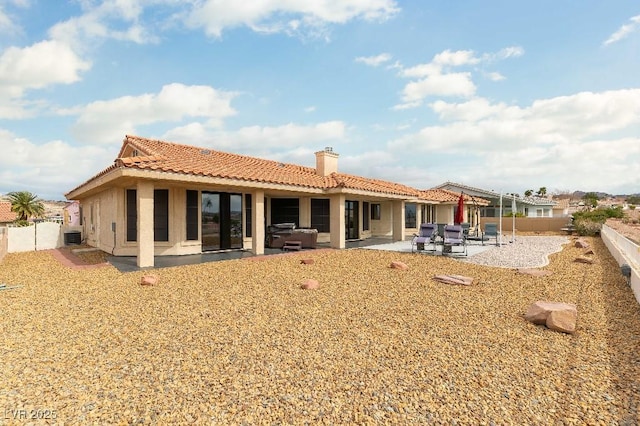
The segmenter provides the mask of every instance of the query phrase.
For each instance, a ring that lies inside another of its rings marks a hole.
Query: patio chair
[[[453,247],[461,247],[463,252],[456,252],[460,254],[468,255],[467,248],[467,243],[466,238],[464,234],[463,227],[459,225],[446,225],[444,229],[443,250],[443,255],[450,254],[454,254]]]
[[[418,252],[423,251],[430,251],[435,252],[436,248],[437,228],[435,224],[430,223],[420,224],[419,234],[415,234],[411,242],[412,246],[412,254],[414,250]],[[433,249],[426,248],[433,244]]]
[[[496,244],[497,246],[498,244],[498,235],[497,224],[493,223],[487,223],[482,234],[482,245],[484,245],[485,239],[485,237],[489,237],[486,239],[495,238]]]
[[[464,236],[466,238],[470,237],[469,236],[470,227],[470,223],[466,222],[464,222],[459,225],[462,227]]]

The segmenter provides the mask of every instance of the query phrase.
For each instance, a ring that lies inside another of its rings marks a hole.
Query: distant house
[[[77,201],[73,201],[66,204],[63,209],[63,223],[70,226],[81,226],[81,212],[80,203]]]
[[[410,225],[417,227],[424,217],[435,216],[446,223],[453,222],[453,195],[448,193],[446,201],[441,193],[423,191],[401,184],[338,172],[338,155],[330,147],[316,153],[316,168],[309,167],[133,136],[126,136],[113,164],[66,194],[67,199],[79,201],[84,238],[88,244],[119,256],[136,256],[140,267],[153,266],[155,255],[197,254],[205,251],[249,249],[255,254],[263,254],[268,224],[291,223],[300,228],[314,228],[318,230],[318,241],[328,243],[333,248],[345,248],[345,241],[386,235],[397,241],[404,240]]]
[[[16,213],[11,210],[11,202],[7,201],[0,201],[0,225],[5,225],[11,223],[15,221],[17,217]]]
[[[500,217],[500,209],[503,215],[510,215],[514,210],[513,206],[515,205],[515,212],[527,217],[553,217],[553,208],[557,203],[551,199],[540,197],[519,197],[521,196],[505,193],[501,194],[491,190],[486,190],[452,182],[446,182],[435,187],[437,189],[445,189],[457,192],[461,192],[472,197],[480,197],[488,201],[488,205],[479,208],[481,217]]]

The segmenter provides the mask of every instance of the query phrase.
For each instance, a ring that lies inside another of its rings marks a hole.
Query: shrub
[[[628,206],[630,210],[634,210],[636,209],[636,205],[632,204],[631,204]]]
[[[577,233],[581,236],[594,236],[599,234],[601,230],[603,222],[598,221],[590,219],[575,219],[574,222],[574,226]]]
[[[605,222],[609,218],[624,218],[624,213],[621,207],[617,205],[617,207],[600,208],[589,211],[577,212],[573,214],[574,220],[583,219],[598,222],[601,224]]]
[[[23,227],[30,226],[31,224],[30,222],[26,220],[22,220],[18,219],[13,222],[14,225],[18,227]]]

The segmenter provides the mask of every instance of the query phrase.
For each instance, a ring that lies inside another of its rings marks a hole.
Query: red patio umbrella
[[[457,210],[455,216],[454,223],[456,224],[460,224],[464,222],[464,197],[462,192],[458,200]]]

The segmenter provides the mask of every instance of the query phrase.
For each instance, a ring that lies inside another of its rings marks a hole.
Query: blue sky
[[[545,186],[549,192],[581,190],[619,194],[640,192],[640,3],[618,0],[573,2],[334,0],[301,1],[279,0],[146,0],[74,1],[0,0],[0,194],[27,189],[46,199],[65,199],[62,195],[113,162],[126,133],[310,166],[315,164],[314,152],[330,145],[340,156],[339,171],[403,183],[423,190],[449,180],[494,191],[520,192]]]

